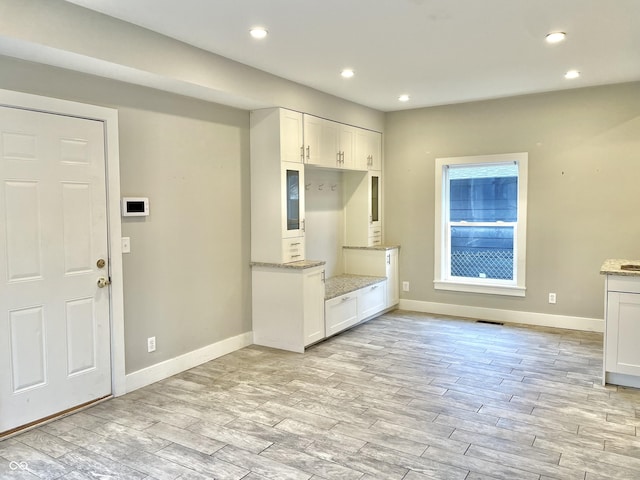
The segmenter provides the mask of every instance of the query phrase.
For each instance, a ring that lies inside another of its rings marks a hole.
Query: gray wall
[[[624,84],[390,113],[386,115],[385,138],[385,233],[387,242],[401,244],[400,279],[410,281],[412,291],[403,293],[403,299],[603,319],[603,278],[597,273],[605,258],[640,258],[640,83]],[[433,287],[434,255],[434,158],[529,151],[528,218],[526,298],[435,291]],[[557,305],[548,304],[548,292],[557,292]]]
[[[151,215],[145,219],[123,219],[122,230],[124,236],[130,236],[132,253],[123,255],[126,369],[129,373],[216,342],[251,330],[249,132],[249,112],[145,88],[21,61],[0,57],[0,88],[14,90],[117,108],[119,113],[121,192],[123,196],[149,196]],[[146,353],[146,338],[156,335],[157,351],[151,354]]]

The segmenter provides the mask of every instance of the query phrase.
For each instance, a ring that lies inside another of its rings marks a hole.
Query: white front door
[[[100,288],[97,283],[100,277],[109,278],[105,168],[104,122],[5,107],[0,107],[0,433],[4,432],[111,394],[109,287]]]

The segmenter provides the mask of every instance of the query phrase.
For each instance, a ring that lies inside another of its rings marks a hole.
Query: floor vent
[[[501,326],[505,324],[502,322],[486,320],[477,320],[476,323],[481,323],[486,324],[497,325]]]

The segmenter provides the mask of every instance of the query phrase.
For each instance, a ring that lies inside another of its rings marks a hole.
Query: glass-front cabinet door
[[[289,162],[282,162],[283,208],[283,238],[300,237],[304,235],[304,188],[304,168],[302,164]]]
[[[380,176],[378,172],[369,172],[369,221],[370,227],[379,227],[381,220],[381,203],[380,201],[381,197],[380,192],[381,188],[380,181]]]

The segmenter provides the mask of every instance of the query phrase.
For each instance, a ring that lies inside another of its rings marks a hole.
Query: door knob
[[[108,279],[104,277],[100,277],[97,281],[97,284],[99,288],[103,288],[106,286],[111,284],[111,281]]]

